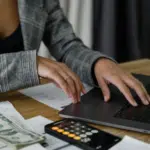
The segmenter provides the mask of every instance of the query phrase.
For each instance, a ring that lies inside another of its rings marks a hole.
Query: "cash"
[[[45,139],[45,137],[44,136],[33,132],[34,131],[29,131],[29,130],[20,126],[18,122],[16,122],[5,116],[1,113],[0,114],[0,149],[2,149],[6,146],[12,147],[13,150],[18,149],[23,147],[26,146],[36,143],[40,143],[44,141]]]

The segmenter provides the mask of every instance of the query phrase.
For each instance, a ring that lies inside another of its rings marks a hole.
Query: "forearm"
[[[0,55],[0,92],[4,92],[17,89],[24,88],[32,86],[39,84],[39,81],[37,72],[36,57],[36,52],[35,50],[33,51],[22,51],[17,53],[13,53],[5,54]]]
[[[102,59],[100,58],[105,58],[112,59],[107,56],[101,53],[94,51],[91,50],[83,45],[84,46],[79,45],[78,47],[77,44],[74,46],[70,47],[70,49],[63,58],[63,62],[67,64],[71,69],[79,75],[81,80],[84,82],[89,84],[90,85],[95,86],[97,85],[95,80],[94,79],[93,73],[92,71],[95,64],[97,60]]]
[[[98,52],[90,50],[91,49],[87,48],[79,38],[77,38],[73,31],[71,24],[69,23],[67,19],[64,15],[61,8],[60,7],[58,0],[55,0],[55,3],[53,3],[53,6],[50,4],[48,0],[47,0],[47,4],[49,12],[48,19],[46,25],[45,32],[43,38],[43,40],[46,45],[51,51],[50,51],[53,56],[59,61],[62,61],[68,65],[74,72],[78,74],[82,81],[83,81],[91,85],[95,85],[92,75],[92,67],[95,61],[100,58],[104,57],[108,58],[110,58]]]

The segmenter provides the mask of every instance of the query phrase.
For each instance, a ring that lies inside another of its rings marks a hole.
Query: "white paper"
[[[35,117],[34,117],[30,119],[26,120],[29,126],[30,125],[37,133],[42,134],[43,134],[46,138],[46,143],[49,145],[45,148],[48,150],[52,150],[68,145],[68,143],[63,141],[64,140],[61,140],[57,138],[55,138],[55,137],[48,134],[44,134],[42,133],[46,133],[44,131],[44,126],[52,122],[54,122],[41,116],[37,116]]]
[[[33,98],[34,99],[49,106],[58,110],[62,110],[64,106],[66,106],[72,103],[72,99],[67,96],[61,89],[56,87],[54,84],[50,83],[49,84],[45,84],[43,85],[37,86],[22,90],[18,91],[21,92],[23,94]],[[91,87],[87,85],[86,86],[86,91],[88,91],[93,87]]]
[[[22,90],[20,92],[23,94],[33,98],[33,99],[37,99],[36,100],[49,106],[58,110],[61,110],[63,106],[65,106],[71,104],[72,100],[66,96],[64,92],[60,89],[55,86],[54,84],[50,83],[51,84],[47,84],[34,87]]]
[[[150,144],[145,143],[141,141],[135,139],[131,137],[125,136],[121,142],[120,142],[110,149],[111,150],[150,150]]]
[[[48,143],[48,146],[45,148],[48,150],[81,150],[81,149],[66,142],[55,137],[48,134],[45,134],[46,140],[47,138],[46,143]]]
[[[29,146],[28,146],[21,149],[19,150],[47,150],[39,144],[34,144]]]
[[[48,150],[54,150],[58,149],[65,150],[69,150],[70,146],[72,148],[70,149],[76,150],[80,150],[80,149],[74,146],[73,146],[66,142],[55,137],[48,134],[43,134],[46,138],[46,143],[49,145],[45,148]],[[35,117],[34,117],[30,119],[26,120],[26,121],[34,130],[35,132],[40,134],[44,133],[44,126],[52,122],[54,122],[41,116],[37,116]]]
[[[83,150],[78,147],[72,145],[68,145],[70,146],[67,146],[63,148],[59,149],[62,150]]]
[[[26,120],[26,123],[31,127],[33,131],[39,134],[44,134],[45,133],[44,130],[44,126],[53,122],[54,121],[52,121],[41,116],[37,116]]]
[[[59,149],[62,147],[68,146],[70,144],[66,142],[55,137],[48,134],[45,134],[46,139],[46,143],[49,145],[45,148],[48,150],[52,150]]]

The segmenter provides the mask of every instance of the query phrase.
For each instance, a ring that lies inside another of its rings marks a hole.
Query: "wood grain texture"
[[[19,112],[23,115],[25,119],[33,117],[39,115],[41,115],[45,117],[54,121],[61,119],[58,114],[58,111],[48,106],[37,101],[18,92],[14,91],[13,92],[9,92],[0,94],[0,101],[2,101],[9,100]],[[120,64],[121,67],[131,72],[139,73],[147,75],[150,75],[150,60],[148,59],[142,59],[144,60],[140,60],[126,63]],[[124,130],[114,128],[103,126],[97,125],[93,125],[100,129],[111,133],[122,137],[125,135],[128,135],[136,138],[145,142],[150,143],[150,135],[145,134],[141,133]],[[41,83],[47,83],[47,81],[46,80],[42,80]]]

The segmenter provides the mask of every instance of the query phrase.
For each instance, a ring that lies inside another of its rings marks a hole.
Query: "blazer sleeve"
[[[61,61],[67,64],[74,72],[78,74],[82,81],[91,85],[95,85],[95,83],[92,74],[92,68],[94,63],[100,58],[104,57],[108,58],[110,58],[99,52],[95,51],[93,51],[84,45],[82,41],[78,38],[76,36],[73,31],[71,24],[68,21],[66,17],[65,17],[61,8],[58,0],[46,0],[46,4],[45,4],[48,14],[48,18],[45,26],[45,30],[43,38],[43,40],[45,44],[49,49],[52,55],[59,61]]]
[[[15,53],[11,53],[3,54],[0,55],[0,92],[5,92],[7,91],[14,90],[27,87],[32,86],[39,84],[39,81],[37,72],[36,57],[36,50],[32,50],[34,51],[23,51]]]

